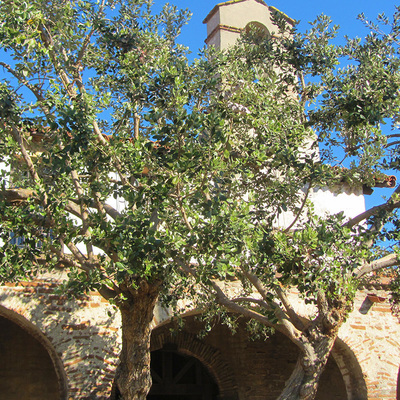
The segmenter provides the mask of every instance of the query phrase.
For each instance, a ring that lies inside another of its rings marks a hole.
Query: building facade
[[[28,399],[37,400],[108,399],[121,345],[119,315],[112,306],[96,293],[80,299],[69,299],[56,293],[57,277],[47,276],[34,282],[0,287],[0,393],[7,394],[7,400]],[[296,363],[297,349],[287,338],[277,333],[267,338],[255,339],[246,331],[245,322],[240,320],[236,334],[218,320],[209,334],[203,337],[197,334],[202,331],[202,323],[197,317],[196,310],[187,311],[183,328],[179,328],[164,309],[159,307],[155,313],[151,347],[154,357],[152,367],[164,383],[162,367],[170,363],[178,366],[167,370],[173,373],[169,378],[174,384],[159,386],[159,391],[151,395],[150,399],[180,399],[178,393],[185,393],[184,399],[259,400],[274,400],[282,389]],[[391,311],[386,286],[383,281],[381,286],[362,288],[357,295],[354,310],[341,330],[327,367],[321,379],[317,400],[396,400],[400,362],[400,323]],[[194,370],[176,381],[181,369],[192,362]],[[202,393],[210,385],[214,388],[210,393]]]

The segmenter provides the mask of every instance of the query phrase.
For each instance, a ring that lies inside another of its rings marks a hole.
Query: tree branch
[[[26,165],[27,165],[29,172],[32,178],[37,184],[41,184],[40,178],[35,168],[31,158],[28,153],[25,147],[24,141],[21,134],[15,126],[13,123],[11,126],[11,131],[14,139],[18,144],[20,148],[21,153]]]
[[[393,193],[390,199],[385,203],[371,208],[360,214],[347,222],[343,225],[344,227],[351,228],[363,221],[377,214],[381,211],[385,211],[390,212],[397,208],[400,208],[400,201],[395,201],[393,196],[400,192],[400,184]]]
[[[20,74],[16,71],[9,65],[3,62],[0,62],[0,66],[2,66],[20,82],[27,88],[31,91],[38,101],[41,108],[45,115],[47,116],[51,113],[50,112],[49,108],[43,104],[45,100],[36,86],[31,84],[24,76]]]
[[[276,285],[275,290],[284,307],[285,307],[286,312],[290,320],[293,324],[298,330],[302,331],[306,328],[303,322],[299,317],[298,315],[291,305],[289,300],[286,295],[285,291],[281,287]]]
[[[258,305],[266,309],[270,309],[270,306],[263,300],[254,298],[242,297],[238,297],[230,300],[235,303],[247,302],[245,303],[253,303]]]
[[[371,263],[367,264],[364,265],[357,270],[356,269],[355,274],[356,278],[360,278],[364,276],[365,275],[378,270],[390,267],[397,266],[400,264],[400,259],[398,255],[399,254],[392,253],[378,260],[372,261]]]
[[[41,33],[41,37],[43,41],[45,46],[48,50],[50,58],[56,73],[61,81],[63,86],[72,100],[76,100],[77,94],[73,87],[71,82],[67,74],[61,66],[57,59],[54,51],[52,47],[53,45],[53,40],[49,31],[45,25],[39,24],[39,29]],[[121,162],[117,156],[111,155],[114,161],[114,165],[117,170],[121,180],[123,184],[132,188],[134,188],[129,181],[123,173],[123,170]],[[98,125],[97,121],[93,121],[93,129],[96,139],[101,145],[105,146],[109,145],[107,141],[104,137]],[[82,83],[79,79],[75,82],[80,85],[78,85],[80,92],[86,91]],[[76,68],[80,68],[77,65]]]
[[[95,29],[91,29],[87,36],[85,38],[81,48],[80,49],[78,53],[77,59],[75,63],[77,67],[81,62],[89,44],[92,36],[95,31]],[[97,15],[98,16],[103,12],[106,0],[102,0]]]
[[[374,139],[367,143],[358,145],[356,146],[346,147],[345,150],[346,152],[350,153],[355,151],[361,148],[366,145],[371,145],[369,144],[375,143],[380,139],[383,137],[378,137]],[[386,140],[387,139],[396,138],[400,137],[400,134],[388,134],[390,135],[385,135]],[[383,146],[386,148],[392,145],[393,144],[387,144]]]
[[[11,189],[6,189],[0,192],[0,196],[7,202],[13,205],[18,205],[19,203],[27,201],[30,197],[38,201],[36,194],[36,192],[31,189],[15,188],[9,188]],[[75,203],[71,201],[68,201],[65,207],[66,211],[82,220],[82,216],[80,212],[79,206]]]
[[[80,268],[81,266],[76,260],[73,255],[65,254],[61,251],[60,250],[55,248],[56,247],[50,247],[51,251],[56,255],[59,263],[70,267]]]
[[[74,215],[78,217],[79,219],[83,219],[79,211],[79,204],[78,200],[69,200],[67,204],[66,210],[70,212]],[[105,212],[114,220],[120,217],[121,213],[115,209],[115,208],[108,204],[102,202],[102,206]],[[96,203],[97,202],[93,201],[89,205],[90,209],[91,208],[97,209]]]
[[[383,146],[386,148],[387,148],[398,145],[400,144],[400,141],[393,141],[395,142],[388,143],[385,145]]]
[[[189,231],[192,231],[193,228],[192,227],[189,220],[185,209],[182,202],[182,198],[180,192],[180,187],[178,182],[177,189],[178,193],[177,194],[178,198],[179,208],[180,211],[185,224]]]
[[[30,197],[36,199],[36,192],[31,189],[15,188],[11,188],[0,191],[0,196],[10,204],[17,205],[21,202],[27,201]],[[65,206],[65,210],[78,218],[82,220],[82,216],[80,210],[77,200],[68,200]],[[119,212],[111,206],[105,203],[103,206],[107,214],[114,220],[122,215]],[[95,208],[94,202],[91,207]]]
[[[107,286],[103,285],[98,291],[99,293],[104,299],[109,300],[116,297],[118,293],[114,290],[110,288]]]
[[[274,290],[280,299],[285,308],[286,314],[278,304],[270,300],[266,290],[258,277],[247,270],[242,265],[241,268],[246,277],[250,282],[257,290],[265,301],[270,305],[269,309],[274,311],[275,314],[281,323],[287,324],[288,318],[292,324],[300,331],[304,329],[304,325],[292,307],[283,290],[279,286],[275,286]]]
[[[82,253],[72,242],[70,242],[66,245],[69,250],[70,250],[74,257],[78,260],[79,264],[79,268],[83,270],[88,273],[93,269],[93,267],[89,267],[87,258]]]
[[[291,224],[285,229],[284,233],[286,233],[290,231],[290,230],[296,223],[300,217],[301,213],[302,213],[309,195],[309,194],[311,187],[311,182],[310,182],[304,197],[303,201],[299,210],[297,214]]]
[[[301,347],[302,343],[299,339],[301,333],[289,322],[286,319],[282,320],[278,318],[280,323],[276,324],[271,322],[269,318],[255,311],[239,305],[234,301],[229,299],[217,283],[211,280],[210,285],[214,291],[214,295],[218,303],[227,309],[228,311],[242,315],[248,318],[254,319],[264,325],[275,329],[289,337],[295,344]],[[195,278],[197,277],[196,271],[181,259],[174,258],[174,262],[187,274]],[[271,307],[267,308],[271,310]]]
[[[11,204],[17,204],[25,201],[32,197],[35,197],[35,193],[33,190],[29,189],[15,188],[10,188],[12,189],[7,189],[3,190],[0,192],[0,196],[7,202]]]
[[[254,287],[261,296],[265,302],[269,304],[269,310],[273,311],[277,308],[279,308],[279,305],[273,302],[269,299],[268,293],[264,286],[258,277],[246,269],[243,265],[243,264],[239,266],[241,267],[240,268],[243,273],[248,280]]]
[[[77,194],[80,201],[80,212],[82,217],[83,235],[90,237],[89,229],[90,225],[88,221],[89,216],[88,209],[85,203],[83,198],[84,196],[84,192],[80,183],[79,177],[76,171],[72,167],[70,172],[75,189]],[[94,253],[93,250],[93,246],[91,242],[88,242],[86,245],[89,260],[93,260]]]

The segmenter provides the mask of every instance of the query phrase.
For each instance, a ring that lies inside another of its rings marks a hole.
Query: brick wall
[[[58,295],[54,292],[56,284],[50,279],[43,279],[35,282],[25,283],[19,286],[9,285],[0,288],[0,314],[23,328],[30,334],[36,336],[42,336],[42,344],[49,354],[51,358],[60,382],[60,399],[107,399],[110,391],[120,347],[119,327],[120,323],[119,316],[111,306],[100,296],[94,293],[89,297],[77,300]]]
[[[152,350],[156,350],[167,344],[175,344],[180,352],[191,355],[201,360],[208,369],[220,388],[220,398],[232,400],[275,400],[280,394],[296,363],[298,350],[288,339],[278,332],[266,340],[249,340],[249,336],[244,323],[240,323],[235,334],[223,324],[216,322],[211,332],[200,341],[196,335],[202,328],[202,324],[192,317],[188,317],[182,331],[176,329],[175,324],[167,324],[154,330],[152,340]],[[321,379],[317,400],[342,400],[346,398],[346,388],[339,369],[331,358]]]
[[[340,331],[339,336],[348,346],[353,352],[362,370],[365,380],[368,392],[368,400],[396,400],[397,376],[400,364],[400,325],[398,319],[392,315],[390,304],[388,298],[388,293],[382,289],[378,290],[375,288],[372,287],[361,290],[357,295],[355,309],[344,326]],[[372,303],[367,299],[370,293],[375,294],[382,298],[387,298],[383,303]]]
[[[92,399],[105,400],[109,394],[120,348],[119,317],[113,308],[97,294],[76,300],[55,294],[56,281],[51,277],[42,279],[17,286],[11,285],[0,287],[0,315],[21,327],[39,342],[50,356],[57,378],[61,399]],[[367,294],[373,292],[381,297],[388,297],[384,289],[368,288],[358,292],[354,311],[340,331],[327,371],[323,377],[319,396],[320,400],[348,399],[355,400],[396,400],[400,359],[400,325],[397,319],[393,316],[387,299],[382,303],[367,303]],[[249,341],[244,330],[232,336],[226,327],[219,326],[201,341],[194,336],[199,327],[191,318],[185,336],[175,336],[180,339],[183,351],[196,357],[211,371],[226,399],[233,398],[251,400],[266,399],[265,393],[270,393],[271,400],[278,393],[294,364],[297,350],[287,339],[278,335],[270,338],[267,342]],[[165,310],[157,309],[154,324],[161,326],[154,331],[152,348],[156,350],[169,340],[166,335],[170,331],[164,326],[169,317]],[[191,343],[197,343],[197,350],[191,347]]]

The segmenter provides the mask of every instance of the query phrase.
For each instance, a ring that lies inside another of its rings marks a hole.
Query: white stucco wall
[[[365,210],[365,201],[361,186],[358,188],[352,187],[351,189],[348,185],[344,185],[340,188],[335,189],[323,188],[317,188],[313,190],[310,196],[310,199],[314,205],[314,209],[317,215],[322,216],[336,214],[340,212],[344,212],[344,215],[348,218],[353,218],[361,213]]]
[[[361,186],[359,187],[351,187],[345,184],[340,187],[334,188],[330,188],[326,187],[322,188],[315,188],[311,189],[308,198],[313,204],[314,213],[318,216],[325,217],[343,212],[346,219],[351,219],[365,211],[365,201]],[[284,212],[277,219],[276,226],[280,228],[285,228],[291,225],[295,218],[294,214],[291,212]],[[298,223],[297,223],[294,227],[298,226]],[[300,222],[301,218],[297,221]]]

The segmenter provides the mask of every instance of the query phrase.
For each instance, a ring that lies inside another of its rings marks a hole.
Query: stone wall
[[[50,279],[42,279],[34,282],[25,283],[19,286],[9,285],[0,288],[0,315],[21,327],[28,333],[39,340],[50,356],[53,366],[58,378],[59,388],[59,399],[106,399],[110,390],[118,358],[120,346],[120,339],[119,330],[120,322],[118,313],[100,296],[94,293],[91,297],[85,297],[78,300],[70,299],[55,293],[56,283]]]
[[[22,329],[42,346],[53,366],[54,372],[47,374],[50,388],[57,380],[58,394],[56,400],[94,399],[105,400],[109,394],[120,348],[119,317],[114,308],[96,294],[76,300],[60,296],[55,292],[56,282],[48,276],[34,282],[0,287],[0,316]],[[318,400],[396,400],[397,382],[400,364],[400,323],[392,314],[386,291],[382,288],[371,288],[362,289],[357,295],[355,309],[341,330],[326,371],[321,382]],[[235,336],[218,321],[210,334],[201,339],[195,336],[201,327],[193,317],[188,317],[184,331],[171,334],[168,313],[159,308],[156,312],[152,342],[152,350],[158,350],[168,343],[175,343],[181,352],[195,357],[205,365],[215,379],[223,400],[244,400],[273,399],[282,387],[295,363],[297,349],[283,336],[275,335],[264,341],[251,341],[242,326]],[[372,303],[367,294],[373,294],[386,299],[381,303]],[[3,335],[0,340],[0,346],[14,347],[13,342],[3,343],[9,340]],[[19,358],[21,353],[16,351],[8,357]],[[43,352],[39,352],[42,358],[46,358]]]

